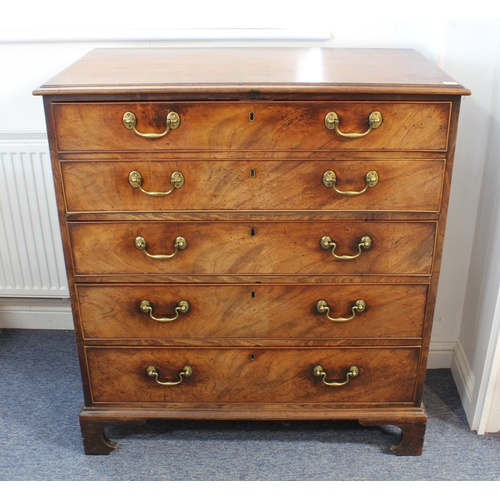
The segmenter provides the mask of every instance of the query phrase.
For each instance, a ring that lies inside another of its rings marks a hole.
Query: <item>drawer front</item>
[[[424,323],[427,285],[380,285],[376,284],[330,285],[148,285],[141,284],[133,286],[78,285],[77,290],[85,339],[143,339],[166,338],[178,339],[219,338],[310,339],[417,338],[421,337]],[[327,311],[323,305],[318,305],[318,301],[326,301]],[[188,308],[179,306],[183,301],[188,302]]]
[[[251,274],[408,274],[429,275],[431,271],[436,226],[435,222],[307,222],[284,223],[198,222],[69,223],[76,274],[170,274],[220,275]],[[179,237],[183,237],[187,247],[182,251],[175,244]],[[147,256],[146,252],[153,256],[174,256],[163,260]],[[352,259],[338,259],[346,256]]]
[[[92,394],[94,403],[306,403],[343,403],[348,404],[371,403],[409,403],[413,401],[416,382],[419,348],[404,348],[270,349],[176,349],[154,348],[103,348],[93,347],[86,350]],[[359,375],[349,379],[347,384],[340,386],[326,386],[322,378],[314,376],[313,369],[318,365],[324,368],[326,382],[344,381],[351,366],[359,368]],[[181,384],[167,386],[160,385],[155,378],[148,376],[146,369],[151,366],[155,368],[160,382],[175,382],[180,380],[179,374],[186,365],[192,368],[191,376],[182,378]]]
[[[59,151],[114,151],[199,150],[217,151],[232,150],[414,150],[446,151],[451,102],[314,102],[285,103],[263,102],[222,102],[204,103],[194,102],[56,103],[52,105],[55,118],[57,143]],[[167,129],[167,114],[174,111],[180,116],[180,125],[162,137],[150,138],[140,136],[123,124],[124,113],[133,113],[136,118],[136,130],[142,134],[163,134]],[[328,129],[325,124],[325,116],[332,111],[338,115],[338,131],[343,134],[363,134],[369,129],[369,134],[356,138],[344,137],[335,130]],[[377,128],[370,129],[369,118],[373,111],[381,112],[382,124]]]
[[[439,212],[444,171],[444,160],[316,161],[223,161],[188,160],[184,161],[138,162],[61,162],[62,172],[68,212],[106,212],[119,211],[148,212],[202,210],[321,210]],[[335,174],[335,185],[328,184],[331,173]],[[177,183],[176,171],[182,175],[182,186]],[[377,184],[366,180],[369,175],[376,176]],[[140,186],[134,179],[140,174]],[[161,197],[154,193],[164,193]]]

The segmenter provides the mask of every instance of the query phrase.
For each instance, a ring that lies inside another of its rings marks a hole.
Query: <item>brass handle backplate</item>
[[[154,320],[160,322],[170,322],[174,321],[179,318],[180,313],[185,314],[189,312],[190,306],[188,302],[184,300],[179,301],[175,309],[175,317],[170,318],[166,317],[155,317],[153,314],[153,308],[151,302],[147,300],[142,300],[140,304],[140,309],[142,313],[148,314]]]
[[[147,366],[146,371],[147,376],[152,377],[150,378],[155,378],[157,383],[161,385],[170,386],[178,385],[183,381],[183,377],[190,377],[193,373],[192,367],[187,365],[183,367],[179,374],[179,380],[173,381],[159,381],[159,372],[155,366]]]
[[[330,130],[335,130],[337,134],[343,137],[352,139],[366,136],[371,130],[379,128],[382,124],[383,120],[382,114],[378,111],[374,111],[369,115],[368,119],[369,127],[367,131],[360,133],[342,133],[339,129],[340,118],[336,112],[332,111],[326,115],[324,120],[326,128]]]
[[[343,260],[351,260],[355,259],[360,256],[363,250],[367,250],[371,248],[373,241],[370,236],[363,236],[358,244],[358,253],[354,255],[339,255],[335,254],[336,244],[331,237],[326,235],[321,238],[320,243],[321,248],[326,249],[332,249],[332,254],[336,259]]]
[[[349,382],[350,378],[354,378],[358,376],[360,372],[359,368],[356,366],[351,366],[348,371],[346,375],[346,379],[340,382],[336,381],[327,382],[326,379],[327,375],[324,369],[321,365],[316,365],[313,369],[313,375],[316,377],[322,377],[323,384],[330,386],[341,386],[345,385]]]
[[[336,172],[329,170],[324,172],[323,177],[323,183],[326,187],[335,189],[333,190],[341,195],[346,196],[354,196],[362,194],[366,192],[368,188],[372,188],[376,186],[379,181],[379,177],[377,171],[370,171],[366,174],[365,179],[365,187],[360,191],[342,191],[338,189],[336,185],[337,179]]]
[[[187,248],[187,241],[184,237],[180,236],[176,237],[174,244],[174,253],[168,255],[160,254],[150,254],[147,250],[147,243],[145,238],[141,236],[137,236],[134,241],[135,247],[142,252],[147,256],[154,259],[163,260],[173,258],[177,254],[179,250],[183,250]]]
[[[126,112],[123,116],[122,120],[125,127],[130,130],[133,130],[136,135],[146,138],[152,139],[159,138],[163,137],[168,134],[170,130],[177,129],[180,125],[180,118],[177,113],[172,111],[173,112],[169,112],[166,118],[166,130],[161,133],[141,133],[136,129],[137,119],[134,113],[130,112]]]
[[[352,314],[349,318],[341,317],[334,318],[329,315],[330,309],[328,303],[324,300],[319,300],[316,304],[316,311],[322,314],[326,314],[326,316],[330,321],[337,322],[346,322],[352,320],[356,315],[356,313],[361,313],[366,310],[367,303],[362,299],[358,299],[351,308]]]
[[[170,190],[165,192],[155,191],[149,191],[145,190],[142,186],[142,176],[140,172],[136,171],[131,171],[128,177],[128,180],[131,187],[140,189],[141,192],[149,196],[158,197],[164,196],[168,195],[172,193],[174,189],[180,189],[184,184],[184,177],[181,172],[173,172],[170,177],[171,185],[172,186]]]

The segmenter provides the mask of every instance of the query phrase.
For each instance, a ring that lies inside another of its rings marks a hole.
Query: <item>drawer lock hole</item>
[[[250,234],[252,237],[256,235],[256,230],[255,228],[251,228],[250,230]]]
[[[253,361],[255,361],[256,357],[256,356],[253,352],[250,356],[250,360]]]
[[[251,297],[252,299],[255,298],[256,294],[255,291],[252,291],[251,293]]]
[[[255,117],[254,116],[254,112],[250,112],[249,115],[249,121],[252,122],[253,122]]]
[[[250,178],[255,178],[256,176],[256,170],[257,169],[253,168],[251,169],[250,170]]]

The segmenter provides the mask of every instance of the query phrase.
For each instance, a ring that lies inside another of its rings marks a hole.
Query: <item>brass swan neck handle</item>
[[[313,369],[313,375],[316,377],[322,377],[322,381],[325,385],[330,386],[336,387],[345,385],[349,382],[351,378],[354,378],[358,376],[360,372],[359,368],[356,366],[351,366],[346,374],[346,377],[344,381],[332,381],[330,382],[326,381],[327,374],[324,369],[321,365],[316,365]]]
[[[365,301],[359,298],[354,304],[351,309],[352,315],[346,318],[340,317],[335,318],[330,316],[330,308],[326,300],[319,300],[316,304],[316,310],[321,314],[325,314],[328,319],[333,322],[346,322],[351,320],[355,318],[356,314],[360,314],[366,310],[367,305]]]
[[[146,373],[148,377],[155,378],[156,382],[161,385],[168,386],[172,386],[180,384],[183,380],[183,377],[190,377],[193,373],[192,367],[187,365],[182,368],[178,375],[180,379],[173,381],[163,381],[159,380],[160,376],[158,370],[155,366],[148,366],[146,369]]]
[[[326,115],[324,120],[326,128],[330,130],[334,130],[340,136],[345,138],[354,139],[363,137],[369,134],[373,130],[378,128],[382,125],[383,119],[381,112],[375,111],[371,112],[368,118],[369,128],[365,132],[359,133],[344,133],[339,130],[340,117],[336,112],[332,111]]]
[[[140,304],[140,309],[142,313],[148,314],[154,321],[163,322],[170,322],[174,321],[178,319],[180,314],[185,314],[189,312],[190,308],[189,303],[185,300],[181,300],[177,305],[174,310],[175,312],[175,316],[171,318],[167,317],[155,317],[153,313],[153,306],[149,300],[142,300]]]
[[[321,248],[326,249],[331,249],[332,254],[336,259],[341,260],[352,260],[358,258],[364,250],[367,250],[371,248],[373,241],[370,236],[363,236],[360,240],[358,244],[358,252],[353,255],[336,255],[335,251],[337,244],[331,236],[326,235],[321,238],[320,243]]]
[[[187,248],[187,241],[184,237],[180,236],[176,237],[174,244],[174,252],[171,254],[152,254],[147,251],[147,244],[146,239],[142,236],[137,236],[134,241],[134,244],[136,248],[144,253],[148,257],[159,260],[164,260],[173,258],[177,254],[179,250],[183,250]]]
[[[158,191],[149,191],[145,190],[142,186],[143,179],[141,173],[137,171],[130,172],[128,177],[128,181],[131,187],[140,189],[139,190],[143,193],[149,196],[155,197],[159,197],[166,196],[172,193],[176,189],[181,188],[184,184],[184,177],[182,173],[177,171],[172,173],[170,177],[171,186],[170,190],[164,192]]]
[[[151,139],[155,139],[160,138],[166,136],[169,132],[171,130],[177,129],[180,125],[180,118],[177,113],[172,111],[173,112],[169,112],[166,118],[166,130],[161,133],[145,133],[139,132],[136,128],[137,120],[136,115],[132,112],[125,112],[122,118],[123,124],[128,130],[133,130],[136,135],[146,138]]]
[[[322,178],[324,186],[331,188],[337,193],[344,196],[355,196],[360,195],[366,192],[369,188],[373,188],[377,185],[379,181],[379,177],[377,171],[369,171],[365,176],[365,186],[362,190],[358,191],[350,191],[348,190],[344,191],[337,189],[337,176],[335,172],[331,170],[327,170],[329,171],[325,171]]]

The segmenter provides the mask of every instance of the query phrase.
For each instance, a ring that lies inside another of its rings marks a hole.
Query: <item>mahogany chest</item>
[[[115,448],[103,432],[108,424],[141,423],[148,419],[202,419],[357,420],[363,425],[394,424],[402,429],[402,439],[392,449],[398,455],[421,454],[427,417],[422,398],[441,257],[461,96],[469,92],[413,50],[287,48],[162,49],[96,49],[34,92],[43,95],[85,399],[80,418],[85,453],[108,454]]]

